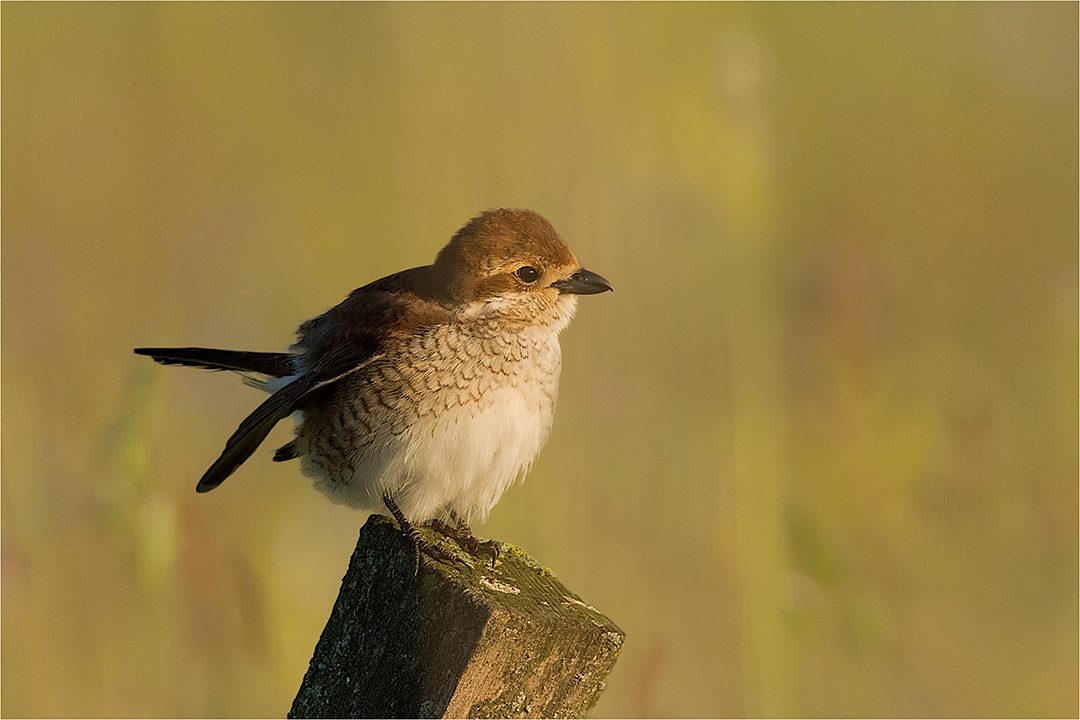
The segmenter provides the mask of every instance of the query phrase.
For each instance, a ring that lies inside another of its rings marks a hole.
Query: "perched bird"
[[[497,555],[496,545],[475,540],[467,523],[484,518],[518,476],[523,476],[541,449],[551,428],[561,363],[558,335],[574,315],[578,295],[599,293],[613,289],[604,278],[583,268],[548,221],[530,210],[500,209],[486,211],[465,224],[438,254],[433,264],[398,272],[353,291],[345,301],[299,326],[296,343],[285,354],[194,348],[139,348],[134,351],[162,363],[240,372],[272,395],[244,420],[195,488],[202,493],[217,487],[256,450],[277,422],[293,414],[297,436],[274,454],[275,462],[300,458],[302,469],[330,499],[367,511],[386,505],[412,541],[417,564],[420,550],[442,559],[448,554],[423,540],[412,525],[428,523],[475,551]]]

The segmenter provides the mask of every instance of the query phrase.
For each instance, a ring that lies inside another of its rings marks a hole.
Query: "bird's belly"
[[[411,522],[424,522],[450,510],[465,520],[483,519],[517,477],[524,474],[541,449],[551,428],[558,377],[557,362],[552,371],[516,376],[513,382],[487,382],[475,377],[471,383],[421,388],[404,384],[398,394],[375,403],[367,389],[357,386],[352,423],[347,412],[321,413],[305,418],[297,434],[305,473],[315,479],[316,487],[335,501],[368,511],[379,507],[383,495],[389,494]]]

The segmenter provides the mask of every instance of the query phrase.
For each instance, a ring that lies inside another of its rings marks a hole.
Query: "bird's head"
[[[548,221],[532,210],[496,209],[482,213],[468,222],[439,253],[433,266],[448,299],[466,313],[480,317],[497,317],[526,324],[556,325],[559,330],[573,317],[577,295],[601,293],[613,289],[604,278],[581,267],[574,255]]]

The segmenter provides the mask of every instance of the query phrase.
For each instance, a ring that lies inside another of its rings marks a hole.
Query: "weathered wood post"
[[[412,548],[389,518],[372,515],[362,530],[337,600],[292,707],[289,717],[583,717],[596,702],[622,645],[624,633],[607,618],[565,588],[551,573],[514,546],[504,546],[495,570],[485,558],[473,557],[433,531],[422,529],[424,536],[462,559],[463,565],[421,559],[419,574],[414,577]]]

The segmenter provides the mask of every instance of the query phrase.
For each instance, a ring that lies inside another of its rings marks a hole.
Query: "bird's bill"
[[[613,291],[611,284],[601,276],[583,268],[573,274],[570,278],[552,283],[552,287],[557,288],[561,294],[577,294],[584,295],[601,293],[607,291]]]

